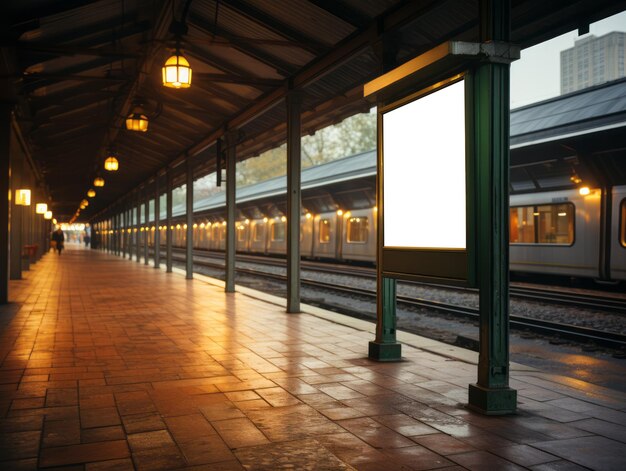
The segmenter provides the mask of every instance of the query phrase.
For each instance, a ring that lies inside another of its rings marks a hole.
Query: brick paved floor
[[[370,333],[308,314],[286,315],[283,308],[239,293],[226,294],[217,286],[171,274],[96,251],[70,248],[60,256],[50,253],[33,266],[22,281],[10,282],[12,304],[0,308],[0,469],[172,470],[176,469],[231,470],[322,470],[533,469],[537,470],[626,469],[626,399],[623,394],[539,372],[519,371],[513,375],[512,386],[519,391],[519,414],[508,417],[485,417],[464,409],[468,384],[475,380],[475,364],[404,345],[402,362],[382,365],[365,359]]]

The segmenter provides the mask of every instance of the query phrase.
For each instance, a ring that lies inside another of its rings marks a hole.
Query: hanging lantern
[[[39,214],[45,214],[47,211],[47,204],[45,203],[37,203],[36,206],[36,213]]]
[[[96,177],[98,178],[95,178],[94,183],[93,181],[94,186],[99,187],[103,187],[105,183],[103,178],[100,177]]]
[[[89,201],[85,199],[84,199],[81,201],[81,205],[87,206],[89,205]]]
[[[149,120],[147,116],[136,111],[127,116],[126,122],[126,126],[127,130],[145,132],[148,130]]]
[[[56,218],[52,218],[52,223],[56,225],[58,221],[57,220]],[[46,218],[46,216],[44,213],[44,218]]]
[[[26,206],[30,206],[31,202],[31,190],[29,189],[17,189],[15,193],[15,204],[17,205]]]
[[[179,50],[177,49],[174,55],[173,55],[167,60],[162,68],[162,77],[164,86],[172,88],[189,88],[191,84],[192,74],[192,70],[189,63]]]
[[[117,171],[119,167],[119,163],[117,159],[112,155],[111,155],[105,160],[104,165],[105,170],[110,171]]]
[[[94,189],[89,189],[87,193],[87,196],[90,197],[90,198],[95,197],[96,193]]]
[[[44,214],[44,219],[48,220],[52,219],[52,211],[46,211]]]

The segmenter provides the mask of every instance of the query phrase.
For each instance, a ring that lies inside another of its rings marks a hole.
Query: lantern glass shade
[[[147,116],[143,114],[137,112],[133,112],[127,117],[126,122],[126,126],[127,130],[142,132],[147,132],[148,128],[149,121]]]
[[[36,206],[36,213],[39,214],[45,214],[47,211],[47,204],[45,203],[37,203]]]
[[[53,224],[57,224],[57,222],[58,222],[56,218],[52,218],[52,222]],[[45,214],[44,217],[45,219]]]
[[[103,178],[99,177],[98,177],[93,181],[94,186],[99,187],[103,187],[105,183]]]
[[[87,196],[90,197],[90,198],[95,197],[96,193],[94,189],[89,189],[87,193]]]
[[[178,51],[167,60],[162,68],[163,85],[172,88],[189,88],[191,84],[192,74],[192,70],[189,63],[183,55]]]
[[[119,163],[117,159],[113,156],[109,156],[105,161],[104,166],[105,170],[110,171],[117,171],[119,167]]]
[[[52,219],[52,211],[47,211],[44,213],[44,217],[47,221],[48,220]]]
[[[30,206],[31,202],[31,190],[29,189],[17,189],[15,193],[15,204],[17,205],[26,206]]]
[[[81,205],[88,206],[89,204],[88,200],[84,199],[81,201]]]

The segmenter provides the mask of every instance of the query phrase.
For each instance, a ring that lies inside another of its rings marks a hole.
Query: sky
[[[556,96],[560,94],[560,51],[574,46],[574,41],[587,36],[578,36],[577,31],[572,31],[536,46],[522,50],[520,60],[513,62],[511,69],[511,108],[515,108]],[[626,11],[590,25],[590,34],[600,36],[613,31],[626,31]]]

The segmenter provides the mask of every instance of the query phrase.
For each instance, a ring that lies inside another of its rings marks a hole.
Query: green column
[[[397,343],[396,338],[396,287],[397,283],[395,279],[384,277],[379,275],[377,282],[377,314],[376,337],[375,341],[369,341],[369,358],[380,361],[396,361],[401,359],[401,344]]]
[[[226,169],[226,199],[227,221],[226,230],[225,263],[225,292],[235,292],[235,267],[236,245],[235,223],[236,215],[236,147],[237,135],[236,131],[232,130],[226,133],[227,156]]]
[[[172,256],[172,248],[173,236],[171,227],[172,223],[172,214],[173,204],[172,200],[173,184],[173,169],[167,167],[166,174],[166,190],[167,194],[166,205],[166,272],[172,272],[173,265]]]
[[[469,407],[484,414],[497,415],[513,413],[516,409],[517,392],[509,387],[509,230],[508,226],[509,216],[508,194],[509,188],[509,64],[488,62],[479,65],[469,79],[473,103],[475,171],[476,197],[474,209],[476,213],[476,263],[479,294],[480,328],[479,336],[480,344],[477,384],[469,384]],[[509,41],[510,6],[508,1],[486,0],[481,2],[481,41]]]
[[[300,225],[301,203],[301,94],[296,91],[291,91],[286,97],[287,111],[287,313],[300,313]]]

